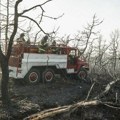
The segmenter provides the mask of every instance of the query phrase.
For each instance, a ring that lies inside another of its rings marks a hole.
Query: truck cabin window
[[[76,56],[76,50],[71,50],[69,54],[71,56]]]

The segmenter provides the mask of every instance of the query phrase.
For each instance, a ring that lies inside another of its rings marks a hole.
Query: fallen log
[[[59,107],[46,110],[40,112],[27,117],[22,120],[41,120],[45,118],[54,116],[58,114],[69,112],[71,112],[72,109],[72,112],[74,108],[74,110],[78,108],[78,107],[87,106],[92,106],[90,105],[94,106],[100,104],[101,102],[97,100],[92,100],[94,101],[87,101],[89,102],[82,101],[72,105],[64,106]]]

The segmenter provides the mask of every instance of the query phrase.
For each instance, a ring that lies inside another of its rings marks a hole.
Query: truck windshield
[[[76,56],[76,50],[71,50],[69,54],[69,55]]]

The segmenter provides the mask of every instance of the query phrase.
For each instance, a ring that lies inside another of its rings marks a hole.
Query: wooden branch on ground
[[[89,91],[88,92],[87,96],[85,100],[87,101],[93,88],[95,84],[95,82],[94,82],[91,87]]]
[[[99,95],[94,98],[94,99],[98,99],[102,97],[107,94],[112,86],[113,85],[117,82],[120,81],[120,79],[118,77],[116,80],[112,81],[106,85],[105,90],[99,94]]]
[[[58,114],[69,112],[74,109],[79,107],[86,106],[91,106],[92,104],[92,106],[100,104],[101,102],[97,100],[93,100],[95,101],[87,101],[89,102],[82,101],[72,105],[58,107],[56,108],[45,110],[40,112],[27,117],[22,120],[41,120],[48,117],[52,117]]]

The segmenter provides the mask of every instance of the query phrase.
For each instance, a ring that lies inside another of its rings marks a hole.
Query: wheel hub
[[[36,82],[38,78],[38,75],[34,72],[32,72],[29,76],[29,81],[32,82]]]
[[[46,81],[51,81],[53,77],[53,74],[51,72],[47,72],[45,76]]]

